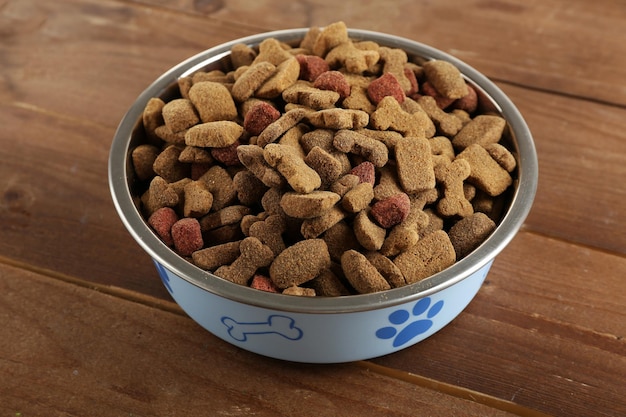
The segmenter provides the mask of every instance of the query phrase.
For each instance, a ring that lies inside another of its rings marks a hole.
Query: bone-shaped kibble
[[[299,108],[288,111],[275,121],[266,127],[259,135],[257,139],[257,145],[263,148],[267,145],[275,141],[286,132],[300,122],[307,113],[307,110]]]
[[[234,99],[240,102],[242,102],[250,98],[257,89],[275,73],[276,67],[272,63],[265,61],[261,61],[247,68],[248,69],[239,76],[233,85],[231,92]]]
[[[256,145],[241,145],[237,148],[237,152],[239,159],[244,166],[251,172],[267,187],[281,187],[285,183],[285,179],[265,161],[262,148]]]
[[[425,112],[409,113],[405,111],[394,97],[388,96],[380,101],[376,109],[371,116],[371,123],[373,127],[379,130],[386,130],[391,129],[407,136],[415,136],[422,137],[426,136],[426,132],[432,130],[432,122]]]
[[[365,50],[357,48],[352,42],[346,42],[337,46],[328,52],[325,58],[329,65],[334,68],[339,67],[344,67],[348,73],[358,74],[362,73],[379,61],[380,57],[378,51],[372,50]]]
[[[359,155],[369,161],[377,167],[382,167],[388,162],[388,149],[382,142],[351,130],[340,130],[335,135],[333,143],[336,149],[346,153],[351,153]]]
[[[228,330],[228,334],[237,341],[244,342],[247,340],[249,335],[260,334],[277,334],[291,340],[297,340],[301,338],[303,334],[302,330],[295,325],[295,320],[286,316],[276,315],[270,315],[265,322],[239,322],[229,317],[224,316],[221,320]]]
[[[338,108],[331,108],[308,113],[306,115],[307,120],[315,127],[339,130],[340,129],[358,129],[363,128],[369,124],[369,114],[364,111]]]
[[[271,143],[266,146],[263,152],[264,157],[267,163],[281,173],[288,183],[296,192],[303,193],[309,193],[321,186],[321,179],[317,172],[307,165],[294,148],[288,145],[276,144]]]
[[[259,268],[268,266],[274,258],[274,254],[270,247],[266,246],[258,239],[254,237],[246,237],[240,244],[240,256],[230,265],[221,266],[215,271],[215,275],[223,278],[229,281],[242,285],[247,285],[249,280]]]
[[[466,217],[472,214],[474,210],[471,203],[465,197],[463,186],[463,182],[470,174],[470,165],[465,159],[458,159],[448,164],[443,163],[436,166],[434,171],[438,182],[442,184],[444,196],[438,201],[437,208],[440,214],[447,217],[455,216]]]
[[[280,96],[284,90],[296,82],[300,72],[300,65],[295,57],[291,57],[278,65],[273,75],[255,92],[255,96],[259,98],[273,99]]]
[[[339,99],[340,97],[339,93],[332,91],[311,87],[308,83],[300,82],[289,87],[283,92],[282,96],[285,101],[289,103],[299,104],[316,110],[323,109],[332,108]]]
[[[437,104],[434,98],[430,96],[423,96],[418,99],[419,104],[433,121],[437,127],[439,131],[447,136],[453,136],[457,134],[463,126],[461,120],[453,114],[443,111]]]
[[[279,215],[269,215],[266,219],[255,222],[250,226],[248,233],[249,236],[257,238],[264,244],[270,247],[275,256],[283,251],[286,247],[282,235],[286,230],[286,225],[284,217]]]

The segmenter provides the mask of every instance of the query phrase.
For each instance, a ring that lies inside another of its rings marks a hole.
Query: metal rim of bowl
[[[513,238],[525,220],[531,208],[538,182],[538,162],[534,143],[529,129],[521,114],[509,98],[488,78],[462,61],[444,52],[419,42],[396,36],[367,30],[349,29],[349,36],[356,40],[371,40],[385,46],[399,48],[425,59],[441,59],[453,63],[467,79],[479,87],[507,121],[517,153],[518,175],[509,208],[495,230],[478,248],[450,267],[423,280],[406,286],[376,293],[335,297],[298,297],[264,292],[229,282],[197,267],[181,257],[163,243],[152,231],[135,206],[128,184],[128,155],[133,130],[149,99],[158,96],[180,77],[194,72],[229,55],[232,46],[239,43],[255,46],[268,37],[273,37],[285,42],[301,40],[309,28],[300,28],[268,32],[237,39],[206,50],[178,64],[163,74],[141,93],[121,121],[114,136],[109,157],[109,186],[116,209],[124,225],[142,248],[155,260],[180,277],[203,290],[237,302],[275,310],[303,313],[347,313],[378,309],[405,303],[434,294],[466,278],[496,257]]]

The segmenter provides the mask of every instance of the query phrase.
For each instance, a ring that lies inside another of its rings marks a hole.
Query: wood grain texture
[[[623,388],[626,384],[626,248],[626,117],[626,33],[622,28],[626,10],[620,2],[479,0],[465,4],[462,10],[454,0],[374,2],[337,1],[153,0],[0,0],[0,399],[1,415],[204,415],[297,415],[303,404],[310,415],[338,415],[338,410],[360,415],[451,415],[531,415],[533,410],[559,416],[626,416]],[[182,315],[165,290],[149,258],[126,231],[114,209],[107,183],[107,155],[116,126],[137,95],[164,71],[184,59],[223,42],[267,30],[325,24],[341,19],[351,27],[382,31],[418,40],[454,54],[495,80],[519,108],[533,133],[539,157],[540,179],[535,203],[522,231],[495,261],[485,285],[463,314],[432,338],[388,357],[342,366],[301,366],[260,358],[222,343]],[[480,405],[478,398],[492,399],[492,404]]]
[[[325,416],[348,415],[371,416],[412,416],[416,413],[431,416],[510,416],[514,414],[383,375],[354,364],[325,366],[295,364],[261,357],[229,345],[206,332],[188,318],[0,264],[0,321],[2,325],[0,345],[0,414],[4,416],[139,416],[172,415],[291,416]]]
[[[519,2],[515,0],[483,0],[461,5],[456,0],[430,1],[398,0],[382,3],[322,0],[291,1],[287,4],[270,0],[190,1],[141,0],[140,3],[169,7],[173,10],[185,10],[192,13],[268,30],[298,27],[322,26],[342,19],[349,27],[379,31],[409,38],[431,45],[454,55],[495,79],[539,89],[626,106],[626,68],[624,61],[626,54],[626,32],[622,29],[626,16],[626,7],[612,0],[568,0]]]

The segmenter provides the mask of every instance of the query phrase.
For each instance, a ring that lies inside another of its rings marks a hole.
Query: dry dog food
[[[336,296],[381,291],[417,282],[446,268],[470,253],[493,232],[506,204],[506,193],[513,182],[517,162],[502,139],[507,125],[503,117],[481,110],[479,95],[452,63],[409,56],[404,50],[350,39],[343,21],[322,28],[312,27],[298,45],[290,45],[268,38],[255,47],[239,44],[231,49],[230,67],[201,71],[179,80],[180,96],[167,102],[155,97],[148,102],[142,117],[146,140],[130,153],[137,179],[144,187],[137,197],[149,225],[166,245],[194,264],[222,278],[263,291],[303,296]]]

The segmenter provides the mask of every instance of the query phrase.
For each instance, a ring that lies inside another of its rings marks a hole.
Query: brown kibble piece
[[[249,229],[248,234],[250,236],[258,238],[262,243],[270,247],[275,256],[281,253],[286,247],[282,235],[286,230],[287,225],[283,216],[277,215],[271,215],[263,220],[258,221],[252,224]]]
[[[407,284],[411,284],[419,281],[445,269],[453,264],[456,260],[456,256],[454,248],[446,232],[441,230],[429,234],[421,239],[412,247],[408,250],[398,255],[394,260],[394,264],[399,268],[406,280]]]
[[[359,177],[355,175],[351,174],[346,174],[334,182],[330,187],[330,191],[334,192],[342,197],[351,189],[357,185],[361,182]]]
[[[168,182],[168,183],[175,182],[189,176],[190,168],[188,164],[182,163],[178,160],[182,149],[177,146],[171,145],[166,148],[158,155],[153,164],[153,169],[156,175],[160,176]]]
[[[263,149],[256,145],[241,145],[237,148],[237,152],[239,159],[246,168],[252,173],[267,187],[282,187],[286,181],[282,175],[267,163],[264,157]]]
[[[313,279],[323,271],[329,268],[331,263],[330,256],[325,242],[321,239],[306,239],[298,242],[282,251],[274,260],[270,266],[269,270],[270,276],[275,285],[280,288],[287,288],[291,286],[297,286]]]
[[[418,99],[419,104],[433,121],[439,132],[449,137],[457,134],[463,126],[461,120],[455,116],[442,110],[435,101],[435,99],[429,96],[423,96]]]
[[[468,89],[464,80],[458,68],[449,62],[441,60],[432,60],[424,63],[423,68],[427,79],[435,88],[439,93],[448,98],[455,99],[462,98],[468,94]]]
[[[296,58],[290,55],[290,58],[277,65],[276,70],[271,77],[260,86],[256,91],[254,95],[259,98],[273,99],[280,96],[284,91],[298,80],[300,69],[299,63]]]
[[[494,231],[496,226],[493,220],[483,213],[476,213],[463,219],[453,225],[449,232],[449,238],[455,250],[457,259],[461,259],[475,249]]]
[[[316,36],[315,41],[312,47],[312,52],[319,57],[324,57],[333,48],[341,44],[349,41],[347,27],[344,22],[339,21],[331,24],[323,28],[320,33]]]
[[[170,131],[175,133],[183,131],[198,123],[200,120],[190,100],[182,98],[170,101],[163,106],[162,111],[163,118],[165,123],[170,130]]]
[[[212,209],[216,211],[220,210],[234,202],[236,198],[236,191],[234,188],[232,179],[227,171],[219,165],[214,165],[198,180],[205,183],[206,187],[211,193],[213,196],[213,200]]]
[[[473,212],[472,204],[466,199],[463,187],[464,181],[470,174],[470,163],[463,159],[458,159],[448,164],[440,164],[435,167],[435,175],[438,181],[443,187],[443,196],[437,204],[437,209],[440,214],[446,217],[458,216],[463,217],[470,216]]]
[[[189,99],[193,104],[200,117],[202,122],[227,121],[234,120],[237,116],[237,110],[233,99],[228,89],[220,83],[208,81],[205,81],[194,84],[189,91]]]
[[[381,142],[356,132],[352,130],[342,129],[335,134],[333,142],[334,147],[342,152],[355,154],[363,157],[377,167],[382,167],[388,162],[388,148]]]
[[[365,127],[369,122],[369,115],[365,112],[357,110],[344,109],[340,108],[335,108],[331,109],[326,109],[306,114],[307,119],[314,127],[339,130],[342,129],[353,129],[353,130]]]
[[[243,43],[236,43],[231,49],[231,53],[230,58],[234,68],[238,68],[244,66],[250,66],[254,60],[256,58],[257,54],[255,50],[249,46]]]
[[[158,156],[160,151],[156,146],[145,144],[141,144],[131,151],[131,158],[135,174],[139,180],[147,180],[152,178],[155,174],[153,167],[154,162]]]
[[[236,240],[238,241],[229,242],[209,247],[193,252],[192,259],[195,265],[202,269],[212,271],[221,266],[230,264],[238,258],[240,254],[240,249],[239,251],[241,240]]]
[[[397,101],[393,97],[387,96],[382,99],[371,116],[371,123],[373,127],[379,130],[386,130],[391,129],[401,133],[406,136],[424,137],[433,135],[427,135],[431,130],[434,135],[434,125],[425,112],[409,113],[405,111]]]
[[[406,137],[396,141],[395,151],[397,171],[399,181],[406,193],[412,194],[429,189],[434,188],[436,183],[430,145],[427,138],[419,137]]]
[[[462,128],[452,139],[452,143],[456,149],[462,150],[473,144],[478,144],[484,146],[492,143],[496,143],[500,140],[507,122],[502,117],[493,115],[478,115]]]
[[[303,220],[301,227],[301,234],[306,239],[311,239],[319,237],[320,235],[346,217],[345,212],[335,205],[334,207],[328,210],[320,216],[313,218]]]
[[[267,187],[251,172],[247,170],[243,170],[236,173],[233,178],[233,186],[237,194],[238,201],[247,206],[253,206],[259,204],[263,195],[267,191]]]
[[[318,173],[322,182],[322,187],[326,188],[327,187],[334,182],[342,175],[344,170],[343,165],[337,157],[318,146],[314,146],[304,159],[304,162]]]
[[[345,210],[352,213],[356,213],[367,208],[374,197],[373,185],[368,182],[361,182],[345,194],[341,200],[341,204],[344,209]]]
[[[316,296],[316,292],[313,288],[309,288],[296,286],[292,286],[283,290],[282,293],[284,295],[299,296],[312,297]]]
[[[355,236],[352,226],[345,221],[340,221],[323,233],[321,237],[327,244],[331,258],[335,261],[340,261],[340,257],[342,253],[349,249],[358,249],[360,245]]]
[[[252,64],[253,65],[263,61],[268,62],[276,66],[292,58],[292,55],[282,47],[281,43],[275,38],[267,38],[262,41],[259,45],[259,52],[257,56],[254,60]]]
[[[499,165],[481,145],[473,144],[468,147],[457,156],[458,159],[466,159],[470,166],[470,174],[467,180],[478,188],[493,196],[499,195],[507,189],[512,183],[512,179],[509,173]]]
[[[184,186],[184,206],[183,213],[185,217],[192,217],[197,218],[203,216],[209,212],[212,206],[213,200],[213,196],[204,183],[199,181],[191,181]]]
[[[147,138],[153,143],[158,143],[158,137],[155,133],[155,129],[164,124],[162,113],[162,110],[165,104],[163,100],[159,98],[150,98],[145,107],[142,114],[142,121]]]
[[[166,182],[161,176],[155,176],[151,181],[146,195],[147,197],[144,202],[144,208],[149,216],[150,215],[161,207],[175,207],[179,202],[179,196],[171,185]]]
[[[512,154],[507,148],[502,145],[498,143],[492,143],[484,146],[484,147],[493,159],[504,169],[508,172],[513,172],[516,166],[516,162],[515,158]]]
[[[321,179],[315,170],[309,167],[291,146],[271,143],[266,146],[263,153],[266,162],[280,172],[292,188],[299,193],[309,193],[321,186]]]
[[[340,98],[340,93],[333,91],[320,89],[309,85],[303,82],[297,82],[283,91],[282,95],[283,99],[288,103],[298,104],[316,110],[333,108]]]
[[[357,240],[366,250],[375,251],[379,250],[383,245],[386,235],[386,230],[373,222],[368,215],[368,210],[363,210],[356,215],[353,225],[355,236]]]
[[[338,45],[328,52],[325,58],[331,68],[342,68],[349,73],[356,74],[361,74],[374,66],[379,61],[380,56],[377,50],[362,49],[357,47],[353,42],[346,42]]]
[[[415,245],[420,240],[416,225],[408,224],[402,223],[398,224],[392,228],[385,239],[383,244],[380,249],[380,253],[385,256],[395,256]]]
[[[280,205],[286,214],[291,217],[303,219],[317,217],[322,215],[336,204],[340,200],[340,196],[330,191],[317,190],[306,194],[302,194],[295,192],[287,192],[281,197]]]
[[[255,91],[257,91],[277,70],[276,66],[269,62],[265,61],[261,61],[248,67],[236,80],[232,87],[231,93],[233,98],[239,102],[243,102],[253,96]]]
[[[242,205],[231,205],[213,212],[203,217],[199,221],[203,232],[214,230],[228,225],[239,224],[245,215],[249,215],[251,212],[250,208]]]
[[[306,110],[298,108],[288,111],[267,126],[259,135],[257,139],[257,145],[263,148],[269,144],[274,142],[287,131],[297,125],[303,118],[306,114]]]
[[[327,269],[311,281],[310,282],[311,287],[314,289],[317,295],[330,297],[335,296],[343,296],[350,295],[350,292],[337,276],[331,269]]]
[[[258,239],[253,237],[247,237],[240,242],[240,254],[238,258],[229,265],[219,267],[214,273],[220,277],[240,285],[247,285],[249,281],[259,268],[266,267],[271,264],[274,257],[272,250]]]
[[[385,279],[390,284],[391,288],[398,288],[406,285],[406,282],[400,270],[388,257],[378,252],[370,252],[365,253],[366,259],[370,262]]]
[[[389,284],[376,268],[370,263],[364,255],[357,251],[353,250],[348,250],[341,256],[341,263],[342,269],[346,277],[352,286],[358,293],[363,294],[371,293],[379,291],[383,291],[391,288]]]
[[[189,146],[204,147],[225,147],[233,144],[240,138],[244,130],[242,126],[235,122],[222,120],[218,121],[208,122],[196,125],[187,130],[185,134],[185,144]]]

